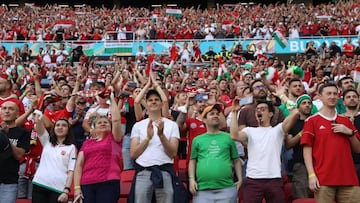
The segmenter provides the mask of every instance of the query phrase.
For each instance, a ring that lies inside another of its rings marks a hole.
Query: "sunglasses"
[[[267,87],[265,85],[260,85],[252,87],[255,89],[253,90],[264,89]]]

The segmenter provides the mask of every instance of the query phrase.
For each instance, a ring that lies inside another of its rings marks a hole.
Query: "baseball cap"
[[[149,89],[151,90],[147,90],[149,91],[147,92],[145,97],[147,101],[147,99],[152,95],[155,95],[159,97],[161,101],[161,97],[157,90],[153,89]]]
[[[3,160],[8,158],[12,156],[12,151],[9,139],[8,138],[4,133],[5,132],[0,131],[0,159],[2,159]]]
[[[196,94],[194,98],[195,101],[207,101],[208,99],[208,95],[206,94]]]
[[[215,105],[207,106],[203,111],[201,115],[203,119],[204,118],[205,118],[207,113],[208,113],[214,109],[214,108],[218,110],[220,113],[222,110],[222,106],[219,104],[213,104]]]

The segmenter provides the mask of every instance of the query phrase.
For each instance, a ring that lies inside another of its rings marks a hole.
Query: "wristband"
[[[71,188],[70,187],[66,187],[63,189],[68,191],[69,194],[71,192]]]
[[[81,189],[81,186],[79,185],[75,186],[74,187],[75,191],[77,189]]]
[[[160,88],[161,90],[161,86],[159,85],[158,84],[155,88],[155,89],[159,89]]]
[[[189,179],[194,179],[194,176],[189,176]]]
[[[147,135],[145,139],[148,143],[150,140],[150,139]]]
[[[316,176],[315,173],[310,173],[308,177],[311,178],[311,177],[315,177]]]

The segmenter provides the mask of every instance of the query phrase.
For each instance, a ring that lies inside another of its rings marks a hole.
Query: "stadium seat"
[[[292,201],[292,203],[315,203],[316,202],[315,199],[311,198],[303,198],[301,199],[297,199]]]
[[[290,182],[288,182],[284,184],[285,201],[287,203],[291,203],[292,199],[292,183]]]
[[[127,198],[124,198],[120,197],[120,200],[119,198],[118,203],[127,203]]]
[[[131,188],[131,184],[133,183],[129,182],[126,182],[120,181],[120,197],[123,198],[127,198],[129,194]]]
[[[30,199],[18,199],[17,198],[16,203],[32,203],[32,200]]]
[[[121,181],[124,182],[132,182],[133,179],[135,174],[135,170],[125,170],[121,172]]]

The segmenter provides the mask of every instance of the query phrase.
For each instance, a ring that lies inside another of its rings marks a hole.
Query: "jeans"
[[[229,188],[220,189],[208,190],[198,191],[193,197],[193,202],[196,203],[204,203],[202,202],[211,203],[234,203],[238,202],[237,200],[238,196],[238,192],[236,188],[237,187],[231,187]]]
[[[154,188],[153,185],[152,181],[150,180],[150,176],[152,172],[148,170],[143,170],[137,174],[136,180],[135,191],[135,203],[151,203],[152,201],[151,202],[154,190],[155,192],[156,202],[159,203],[169,203],[174,201],[173,198],[173,193],[174,193],[172,184],[172,180],[170,175],[168,172],[162,171],[161,172],[163,176],[163,188]]]
[[[32,182],[32,178],[28,178],[24,176],[25,171],[26,167],[26,162],[25,162],[21,164],[20,163],[19,172],[18,189],[17,198],[24,199],[32,199],[32,191],[33,187]],[[36,167],[37,168],[39,164],[37,162],[36,165],[35,163]]]
[[[18,188],[18,184],[6,184],[0,183],[0,203],[16,203],[17,193]]]
[[[122,150],[123,164],[124,170],[134,169],[134,162],[130,157],[130,143],[131,139],[130,138],[130,134],[127,134],[123,137]]]

